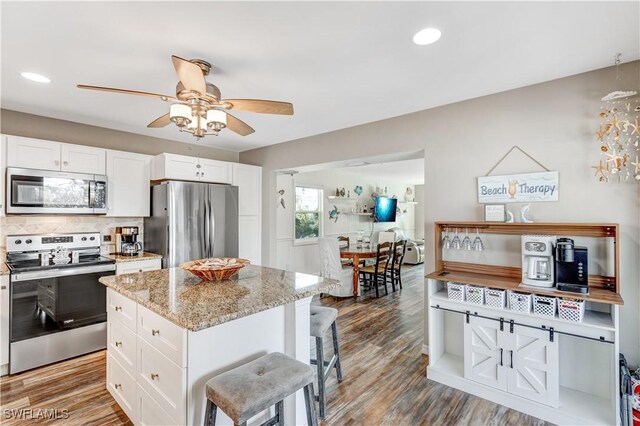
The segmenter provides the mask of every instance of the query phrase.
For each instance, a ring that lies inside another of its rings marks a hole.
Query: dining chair
[[[391,260],[393,244],[390,241],[377,244],[376,259],[375,265],[367,266],[359,269],[359,274],[363,282],[363,287],[374,287],[377,299],[379,296],[379,286],[384,284],[385,294],[388,295],[387,279],[388,275],[388,268],[391,264]]]
[[[339,248],[339,241],[334,238],[319,238],[319,246],[321,265],[321,276],[325,278],[340,280],[341,286],[337,289],[330,290],[329,294],[336,297],[349,297],[353,296],[353,271],[352,267],[342,265],[341,262]]]
[[[396,292],[396,284],[398,284],[400,290],[402,287],[402,280],[401,276],[402,268],[407,247],[407,240],[402,240],[395,242],[392,253],[391,265],[388,269],[390,273],[389,277],[391,282],[392,287],[392,291]]]
[[[340,248],[349,247],[350,245],[350,238],[347,236],[338,236],[337,238],[339,245]],[[353,265],[353,260],[351,259],[341,259],[341,262],[343,266],[349,266]]]

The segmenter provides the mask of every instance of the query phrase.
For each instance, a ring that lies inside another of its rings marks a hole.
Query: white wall
[[[393,153],[425,151],[425,224],[427,228],[426,242],[433,241],[435,220],[483,220],[482,206],[477,203],[476,178],[485,174],[512,145],[518,145],[548,167],[560,172],[560,202],[537,204],[531,210],[536,221],[619,223],[621,231],[621,293],[626,303],[621,308],[621,349],[632,364],[637,365],[640,360],[640,254],[639,187],[636,183],[621,184],[597,182],[591,168],[600,158],[595,133],[599,125],[600,98],[612,90],[615,83],[615,70],[607,68],[539,84],[337,131],[241,153],[240,161],[263,166],[265,193],[275,193],[275,170],[349,159]],[[263,254],[267,265],[275,252],[275,197],[264,197]],[[640,62],[636,61],[620,66],[620,79],[630,86],[625,90],[640,89]],[[513,171],[524,172],[540,169],[516,153],[496,173]],[[434,268],[433,252],[427,252],[425,267],[427,272]]]
[[[425,235],[425,225],[424,221],[425,211],[425,185],[416,185],[414,189],[415,200],[418,204],[415,207],[415,213],[414,217],[415,225],[414,224],[415,232],[415,239],[419,240],[424,239]]]
[[[415,186],[387,180],[377,180],[367,176],[360,176],[356,174],[336,172],[332,170],[304,173],[294,175],[278,175],[276,180],[277,191],[284,188],[285,208],[277,207],[276,237],[277,243],[275,265],[280,268],[300,272],[317,274],[320,270],[318,244],[294,245],[294,222],[293,217],[295,197],[294,192],[294,185],[307,185],[324,188],[324,195],[322,213],[323,233],[326,237],[343,235],[355,239],[357,230],[363,230],[366,236],[372,236],[375,240],[378,232],[394,227],[402,228],[408,237],[413,237],[415,233],[415,205],[402,203],[407,186],[413,190]],[[395,195],[399,200],[398,208],[407,212],[397,216],[397,221],[393,223],[373,223],[369,217],[346,214],[356,207],[356,202],[352,201],[327,199],[335,194],[336,188],[344,188],[352,198],[358,198],[357,203],[361,206],[365,203],[370,209],[373,204],[371,194],[376,187],[387,188],[387,195],[391,196]],[[329,218],[329,212],[336,205],[340,213],[337,222]],[[363,186],[363,193],[359,198],[353,191],[356,185]]]

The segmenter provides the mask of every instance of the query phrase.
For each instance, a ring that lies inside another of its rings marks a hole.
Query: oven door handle
[[[107,264],[105,265],[98,265],[94,266],[60,269],[39,271],[19,273],[11,275],[11,281],[14,282],[31,280],[53,278],[75,275],[88,274],[102,272],[115,271],[116,267],[115,264]]]

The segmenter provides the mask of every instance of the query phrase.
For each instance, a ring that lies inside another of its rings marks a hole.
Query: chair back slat
[[[337,239],[340,245],[340,243],[342,243],[346,242],[346,247],[349,247],[350,245],[350,238],[347,236],[338,236]],[[343,246],[344,248],[344,245]]]
[[[393,253],[393,259],[392,261],[393,265],[398,266],[402,264],[406,251],[407,240],[400,240],[395,243]]]
[[[377,249],[376,256],[376,271],[380,266],[384,266],[385,271],[392,255],[392,251],[393,245],[391,242],[384,242],[377,245]]]

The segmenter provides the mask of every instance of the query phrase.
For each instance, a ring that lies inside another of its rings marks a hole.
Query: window
[[[296,186],[295,191],[296,198],[295,203],[294,225],[295,229],[295,243],[300,244],[315,243],[321,235],[322,229],[321,218],[323,191],[322,189],[306,186]]]

